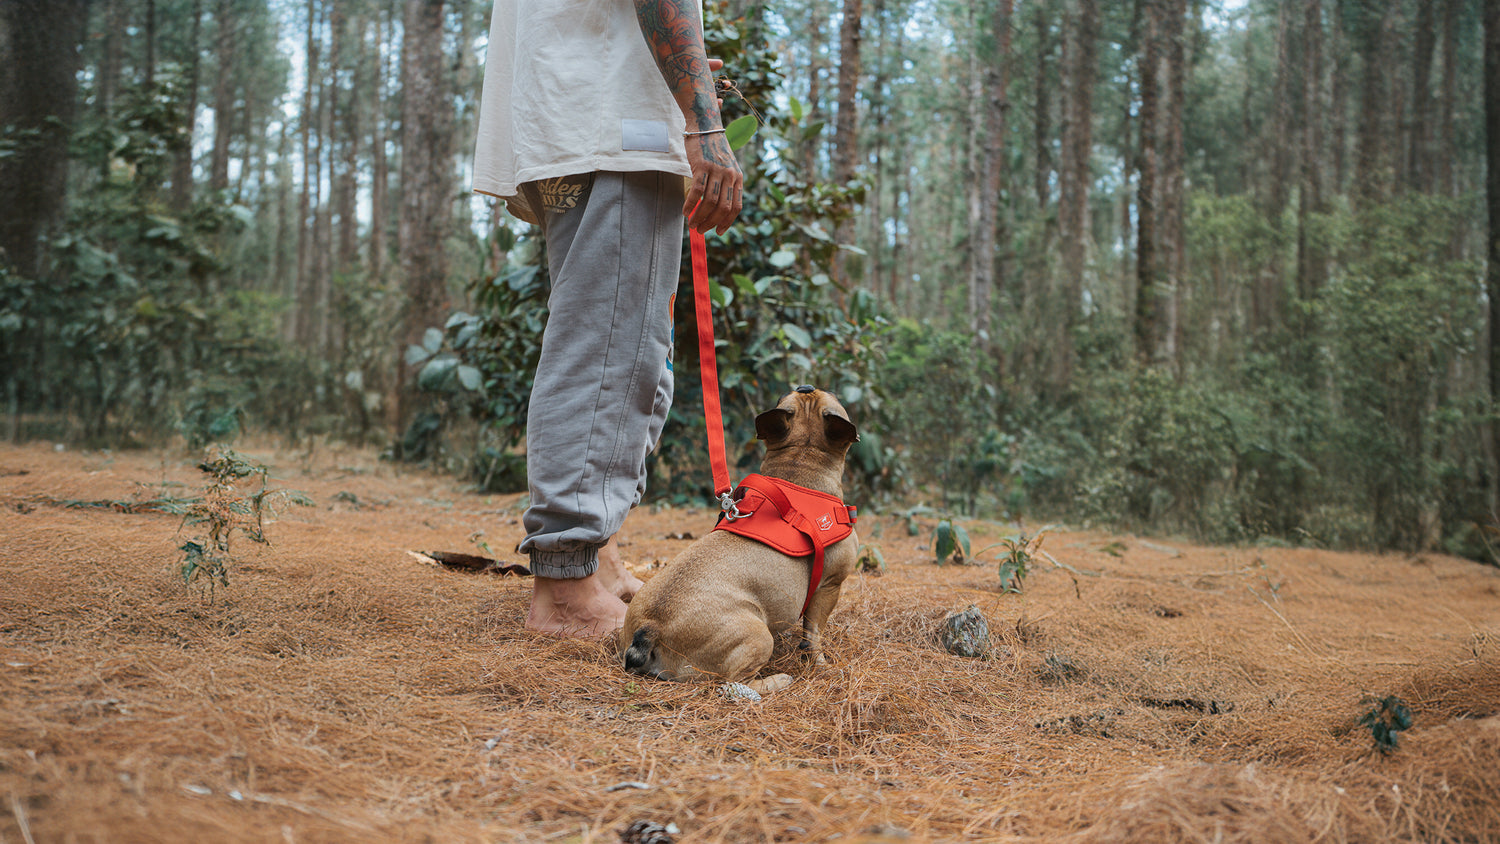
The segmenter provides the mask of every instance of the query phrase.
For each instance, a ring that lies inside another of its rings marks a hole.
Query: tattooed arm
[[[634,0],[640,27],[657,65],[684,115],[688,133],[722,129],[722,123],[710,65],[705,53],[699,0]],[[689,224],[698,231],[717,229],[721,235],[737,217],[742,205],[743,175],[724,134],[720,131],[710,134],[688,135],[685,140],[693,181],[684,206],[684,215],[690,215]]]

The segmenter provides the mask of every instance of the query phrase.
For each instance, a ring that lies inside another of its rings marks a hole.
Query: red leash
[[[732,489],[727,463],[716,361],[705,240],[703,234],[689,226],[701,379],[709,453],[715,492],[725,513],[738,516],[731,493]]]

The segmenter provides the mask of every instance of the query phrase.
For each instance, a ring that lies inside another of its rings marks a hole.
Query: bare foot
[[[642,581],[635,577],[625,565],[615,537],[611,537],[607,543],[598,550],[598,568],[595,575],[610,592],[624,602],[629,603],[643,585]]]
[[[609,590],[597,575],[579,579],[556,579],[536,577],[528,616],[525,625],[529,629],[554,635],[582,638],[595,638],[613,633],[623,626],[627,608],[624,602]]]

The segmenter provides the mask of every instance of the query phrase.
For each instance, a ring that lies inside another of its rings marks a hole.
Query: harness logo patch
[[[817,525],[821,531],[828,531],[832,529],[834,525],[834,521],[832,515],[826,513],[818,520]]]

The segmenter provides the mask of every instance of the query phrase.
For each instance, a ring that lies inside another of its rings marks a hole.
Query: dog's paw
[[[773,693],[786,688],[792,684],[793,678],[787,674],[778,674],[751,681],[746,684],[749,688],[762,695]]]

